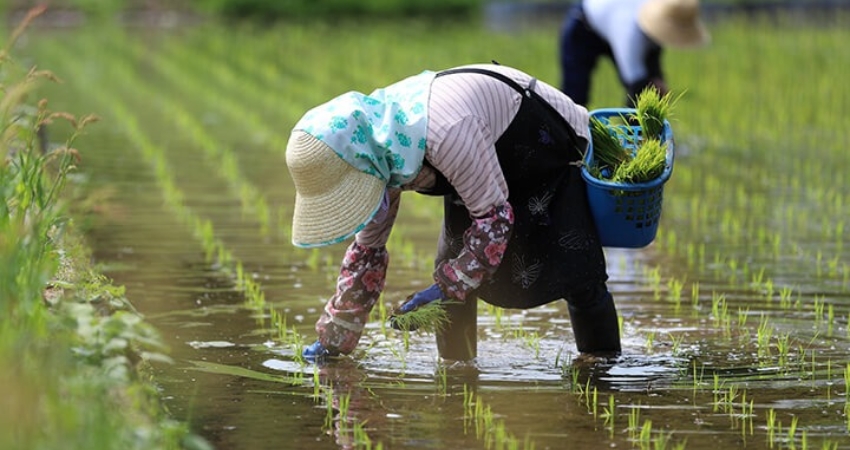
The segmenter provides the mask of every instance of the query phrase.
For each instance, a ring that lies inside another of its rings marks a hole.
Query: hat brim
[[[299,247],[318,247],[339,243],[351,237],[363,228],[376,213],[382,199],[386,186],[385,182],[376,177],[359,171],[351,166],[337,181],[334,185],[329,187],[319,195],[308,196],[296,194],[295,205],[292,223],[292,243]]]
[[[638,23],[642,31],[654,41],[663,47],[682,48],[693,48],[705,46],[710,42],[710,34],[702,21],[698,17],[686,23],[671,21],[664,17],[665,11],[661,2],[653,1],[643,5],[638,14]]]

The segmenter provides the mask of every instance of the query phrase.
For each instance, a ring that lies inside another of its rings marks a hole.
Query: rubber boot
[[[571,296],[568,302],[568,306],[572,328],[575,337],[577,350],[582,353],[607,356],[620,353],[621,347],[618,318],[613,299],[604,282],[582,294]]]
[[[441,358],[449,360],[464,361],[474,359],[477,355],[477,299],[473,297],[460,304],[452,304],[446,305],[449,322],[443,329],[437,332],[436,337],[438,351]]]
[[[436,333],[436,341],[440,357],[447,360],[466,361],[476,358],[477,354],[477,296],[472,292],[463,303],[452,303],[444,306],[448,316],[448,322],[444,328]],[[451,247],[451,243],[447,238],[446,224],[445,223],[439,239],[437,255],[435,259],[435,268],[442,261],[457,256],[459,249]],[[445,215],[449,217],[451,208],[459,208],[451,201],[456,196],[447,196],[444,201]],[[454,217],[461,217],[468,221],[468,215],[454,214]],[[463,222],[460,226],[465,228],[467,224]]]

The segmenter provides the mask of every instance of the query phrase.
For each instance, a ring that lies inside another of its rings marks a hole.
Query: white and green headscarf
[[[303,130],[326,144],[345,161],[362,172],[381,179],[390,187],[398,187],[411,181],[420,172],[426,146],[428,102],[431,82],[435,76],[434,72],[426,71],[381,89],[377,89],[368,95],[356,92],[348,92],[310,110],[295,126],[295,130]]]

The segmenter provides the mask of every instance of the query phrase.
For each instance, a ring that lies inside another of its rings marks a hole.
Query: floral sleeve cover
[[[514,221],[513,208],[506,202],[501,205],[494,207],[482,217],[474,218],[469,228],[464,233],[463,240],[464,246],[456,257],[440,263],[435,270],[434,277],[444,294],[453,299],[465,301],[470,292],[476,289],[497,270],[503,258],[511,234]]]
[[[370,312],[377,302],[384,287],[389,256],[385,246],[372,248],[361,245],[355,241],[348,248],[343,260],[337,282],[336,292],[326,304],[323,313],[315,325],[320,341],[326,348],[347,354],[354,350],[360,338]]]

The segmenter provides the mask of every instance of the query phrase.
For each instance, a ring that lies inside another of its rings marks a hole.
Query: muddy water
[[[526,448],[564,448],[565,441],[583,448],[641,446],[638,436],[629,431],[629,417],[639,412],[635,423],[642,427],[650,419],[656,437],[669,435],[670,443],[686,442],[688,448],[766,447],[768,411],[773,408],[786,429],[796,417],[810,440],[846,438],[843,375],[847,360],[847,287],[822,287],[814,274],[794,273],[795,285],[804,292],[819,292],[835,304],[833,337],[824,336],[826,327],[814,328],[811,312],[783,312],[776,302],[766,303],[744,285],[731,285],[725,270],[692,273],[682,264],[659,255],[655,246],[640,250],[607,250],[611,283],[624,324],[624,356],[614,361],[570,362],[576,357],[565,306],[558,303],[528,311],[505,311],[500,317],[482,308],[478,359],[472,363],[447,365],[439,361],[432,336],[412,335],[409,350],[398,356],[400,336],[384,336],[375,322],[356,356],[317,368],[295,362],[292,348],[281,345],[263,312],[245,306],[245,298],[234,288],[233,281],[208,263],[190,234],[163,207],[152,178],[138,164],[121,165],[136,158],[130,153],[95,162],[86,169],[97,179],[100,173],[112,174],[102,181],[115,189],[113,201],[121,210],[108,220],[102,220],[93,233],[97,259],[168,341],[175,364],[158,368],[158,381],[173,416],[189,421],[218,448],[351,448],[352,434],[327,423],[327,390],[316,396],[315,380],[339,398],[350,397],[349,418],[363,425],[369,437],[386,448],[487,448],[488,435],[476,431],[464,401],[464,387],[475,393],[507,431]],[[264,287],[266,298],[308,342],[313,338],[312,325],[332,285],[341,248],[329,249],[322,258],[330,261],[325,269],[309,269],[280,234],[261,235],[254,224],[242,221],[238,203],[222,200],[204,176],[184,181],[191,205],[214,220],[218,234],[233,246],[246,267]],[[792,337],[795,346],[781,365],[774,357],[759,357],[755,334],[761,316],[777,318],[769,325]],[[390,276],[387,299],[398,300],[427,280],[428,270],[424,265],[395,267]],[[678,308],[667,299],[670,278],[700,279],[702,310],[693,309],[688,285]],[[733,384],[756,409],[747,415],[736,402],[731,413],[718,408],[717,396]],[[712,318],[709,305],[712,290],[724,294],[733,323],[728,333]],[[431,249],[438,224],[434,221],[413,237],[417,246]],[[259,379],[258,374],[293,376],[302,373],[306,380],[301,386]],[[251,161],[250,150],[244,156],[257,173],[266,170],[273,185],[283,167],[268,171],[265,161]],[[198,366],[197,361],[248,369],[257,373],[242,377],[217,366]],[[600,417],[611,395],[617,412],[612,426]],[[745,335],[735,324],[744,313],[752,335]],[[653,286],[646,268],[658,266],[660,280]],[[537,340],[520,337],[520,328],[535,333]],[[598,407],[589,393],[596,389]]]
[[[193,99],[208,131],[236,152],[243,177],[261,192],[273,210],[271,231],[264,233],[210,160],[178,129],[153,94],[169,83],[155,79],[154,59],[126,62],[145,75],[115,90],[165,155],[186,207],[214,225],[215,235],[262,287],[267,305],[250,306],[230,275],[206,258],[196,236],[164,201],[154,164],[122,126],[104,126],[90,132],[77,146],[86,149],[82,173],[89,178],[88,189],[106,196],[91,232],[96,259],[168,341],[175,364],[157,366],[157,381],[172,415],[188,422],[219,449],[294,448],[366,448],[364,435],[384,448],[676,448],[821,448],[822,443],[848,448],[845,372],[848,368],[849,243],[846,231],[847,186],[834,183],[850,165],[844,145],[820,140],[778,147],[772,138],[748,140],[746,146],[720,146],[684,133],[676,170],[665,195],[665,213],[657,242],[644,250],[607,250],[611,287],[623,321],[624,355],[612,361],[578,359],[563,302],[526,311],[492,311],[480,305],[478,358],[470,364],[440,362],[432,336],[413,334],[408,343],[373,320],[356,354],[323,366],[301,365],[269,320],[274,309],[307,344],[314,338],[313,323],[333,286],[343,246],[311,253],[293,249],[285,235],[293,196],[280,153],[248,128],[226,135],[222,112],[233,105]],[[384,302],[393,303],[428,283],[430,250],[436,246],[438,205],[405,199],[398,229],[404,238],[395,246]],[[77,93],[66,101],[73,106],[87,101],[91,78],[74,80],[72,66],[83,60],[90,78],[117,68],[102,68],[105,50],[77,45],[74,62],[65,59],[66,78]],[[102,104],[91,107],[119,125],[123,117]],[[166,53],[173,63],[188,54],[212,51],[190,47],[187,53]],[[112,51],[125,58],[134,52],[118,45]],[[682,123],[698,123],[700,117],[682,116]]]

